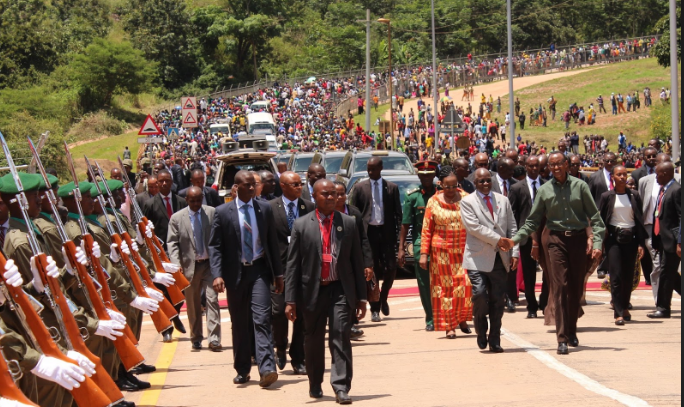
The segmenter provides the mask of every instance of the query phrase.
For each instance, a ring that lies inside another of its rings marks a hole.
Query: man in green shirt
[[[525,223],[514,237],[506,242],[507,250],[524,240],[536,230],[546,216],[546,225],[541,239],[544,250],[548,257],[550,301],[556,301],[555,316],[558,344],[557,354],[568,354],[568,345],[576,347],[579,343],[576,333],[585,274],[589,253],[594,261],[601,258],[601,250],[605,227],[586,183],[574,177],[568,176],[568,160],[562,153],[557,152],[549,155],[548,166],[554,178],[540,187],[529,215]],[[586,228],[591,226],[593,239],[587,239]]]
[[[420,161],[414,165],[416,169],[421,182],[421,187],[408,192],[403,205],[403,214],[398,255],[398,264],[401,268],[405,263],[405,244],[409,229],[412,230],[414,260],[420,257],[421,235],[425,210],[428,200],[435,194],[436,188],[434,184],[434,179],[438,166],[437,161]],[[434,331],[430,289],[430,280],[429,271],[420,267],[418,261],[413,260],[421,302],[425,312],[426,331]]]

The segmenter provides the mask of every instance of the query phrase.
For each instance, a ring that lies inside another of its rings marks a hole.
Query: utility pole
[[[394,134],[394,124],[392,104],[393,90],[393,86],[391,50],[391,22],[389,19],[381,18],[376,21],[387,25],[388,31],[388,52],[389,74],[389,90],[390,112],[390,137],[391,141],[388,149],[392,151],[396,142]]]
[[[669,20],[670,26],[670,54],[671,76],[671,95],[670,99],[671,107],[672,131],[672,159],[674,163],[680,157],[680,140],[679,117],[678,72],[679,73],[678,65],[677,44],[676,0],[669,0],[669,6],[670,16]]]
[[[509,111],[510,125],[508,131],[512,147],[515,142],[515,121],[514,98],[513,75],[512,43],[511,12],[511,0],[507,0],[507,27],[508,49],[508,70],[509,92]]]

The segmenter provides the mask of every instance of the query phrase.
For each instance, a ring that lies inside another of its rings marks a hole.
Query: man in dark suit
[[[492,185],[491,190],[508,197],[511,188],[517,181],[512,177],[515,164],[510,158],[504,157],[498,161],[498,172],[490,171],[492,178]]]
[[[261,181],[261,187],[262,187],[260,196],[263,199],[270,201],[276,198],[276,195],[274,194],[276,187],[276,180],[274,176],[270,171],[266,170],[262,170],[257,172]]]
[[[304,186],[302,190],[302,198],[309,201],[313,201],[312,195],[313,191],[313,186],[317,180],[326,178],[326,170],[321,164],[315,163],[309,166],[307,173],[307,182]]]
[[[351,387],[352,373],[352,350],[350,336],[353,315],[362,320],[366,312],[366,286],[363,267],[363,255],[355,219],[334,210],[337,199],[335,184],[327,179],[316,181],[314,192],[316,210],[295,221],[289,248],[286,275],[286,315],[290,321],[295,322],[298,308],[302,308],[306,332],[305,348],[310,397],[320,398],[324,395],[321,388],[325,367],[325,345],[326,323],[329,319],[329,340],[332,359],[331,374],[331,384],[339,404],[352,404],[348,393]]]
[[[466,192],[471,193],[475,192],[475,187],[473,183],[468,179],[469,173],[469,164],[467,160],[463,158],[459,158],[454,161],[453,168],[458,180],[458,186]]]
[[[383,163],[380,157],[371,157],[367,164],[368,180],[361,181],[355,186],[351,204],[357,207],[362,213],[373,255],[374,263],[373,269],[379,281],[383,280],[380,297],[380,302],[371,302],[371,314],[373,322],[380,322],[380,310],[385,316],[389,315],[390,311],[387,301],[388,295],[396,276],[397,266],[397,242],[402,216],[399,190],[396,184],[382,179],[381,174]]]
[[[613,168],[617,163],[617,159],[615,153],[609,152],[603,155],[603,167],[590,176],[588,184],[589,183],[590,191],[597,206],[601,196],[605,192],[613,189],[611,172]]]
[[[485,153],[477,153],[474,157],[470,175],[466,178],[472,183],[474,183],[475,171],[480,168],[484,168],[489,169],[489,156]]]
[[[681,277],[678,271],[681,260],[677,253],[678,242],[681,222],[681,185],[674,180],[674,165],[670,162],[663,162],[656,167],[656,179],[660,187],[654,213],[653,240],[653,247],[659,251],[661,262],[661,272],[658,283],[658,290],[656,302],[656,311],[648,314],[648,318],[671,318],[671,301],[674,288],[681,287]]]
[[[206,177],[205,172],[199,169],[196,169],[191,171],[191,179],[190,179],[192,186],[195,186],[199,188],[203,191],[203,200],[202,204],[213,207],[217,207],[223,203],[219,196],[217,191],[212,188],[205,185],[205,181]],[[189,187],[179,191],[178,195],[185,198],[189,189]]]
[[[191,186],[192,182],[188,182],[187,170],[184,163],[182,158],[177,157],[174,164],[170,168],[171,174],[172,172],[173,181],[178,191],[182,190]]]
[[[209,255],[214,289],[219,293],[227,290],[232,327],[234,365],[237,375],[233,380],[233,384],[245,384],[250,380],[251,360],[253,341],[258,368],[261,378],[259,385],[267,388],[278,379],[273,350],[271,320],[272,307],[270,286],[275,285],[275,293],[283,292],[283,275],[278,240],[275,228],[275,219],[269,202],[255,200],[256,183],[253,174],[241,169],[235,176],[237,199],[217,208],[214,216],[209,244]]]
[[[540,161],[537,156],[529,156],[526,161],[526,169],[527,175],[524,180],[513,185],[508,196],[518,228],[525,224],[531,210],[537,191],[544,182],[539,175]],[[538,303],[535,292],[537,268],[537,262],[531,257],[532,239],[528,239],[520,244],[519,249],[525,287],[525,295],[527,303],[528,318],[536,318],[538,309],[544,309],[540,304],[545,306],[546,302],[543,294]],[[509,274],[506,307],[507,312],[514,312],[515,308],[513,302],[518,296],[515,280],[517,269]]]
[[[589,179],[588,177],[580,172],[581,164],[581,160],[579,155],[575,154],[571,154],[568,158],[569,164],[569,174],[574,177],[582,180],[583,181],[588,183]]]
[[[143,213],[154,225],[156,236],[163,240],[163,247],[166,252],[167,249],[166,241],[168,234],[168,226],[171,216],[175,213],[187,207],[187,202],[181,197],[171,191],[173,181],[171,173],[165,169],[159,169],[157,176],[159,188],[159,193],[144,203],[143,209]],[[182,333],[186,333],[185,327],[179,318],[173,318],[174,327]],[[169,301],[170,299],[168,292],[165,286],[160,284],[155,284],[164,294]],[[173,327],[163,333],[165,342],[169,340],[173,331]],[[181,302],[173,307],[180,313],[183,303]]]
[[[643,177],[651,174],[655,174],[656,164],[656,160],[658,152],[655,148],[651,147],[647,147],[642,150],[644,164],[639,168],[631,173],[631,177],[634,179],[636,188],[638,188],[639,180]]]
[[[296,172],[286,171],[280,177],[283,195],[269,202],[273,211],[275,222],[274,226],[280,252],[280,264],[286,264],[291,232],[295,220],[311,212],[315,209],[314,203],[300,198],[303,186],[300,177]],[[272,304],[272,325],[277,365],[280,370],[284,369],[286,362],[286,351],[288,343],[288,321],[285,315],[285,296],[283,292],[277,293],[271,292]],[[305,358],[304,343],[304,324],[301,312],[293,326],[292,340],[289,352],[294,373],[303,375],[307,373],[304,362]]]

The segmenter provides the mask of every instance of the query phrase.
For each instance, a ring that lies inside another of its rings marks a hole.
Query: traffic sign
[[[148,115],[139,131],[138,135],[143,135],[147,136],[152,135],[158,135],[163,134],[155,122],[151,115]]]
[[[196,99],[195,97],[183,97],[182,100],[182,104],[181,102],[182,109],[195,109],[197,108]]]
[[[452,133],[460,134],[464,133],[465,129],[464,123],[453,107],[449,110],[446,114],[441,126],[440,127],[440,132],[443,134],[454,134]]]
[[[183,122],[182,126],[185,128],[191,128],[198,127],[197,116],[196,111],[194,110],[189,110],[183,109]]]
[[[178,139],[179,137],[179,129],[175,127],[169,127],[171,128],[167,128],[167,139],[172,140]]]
[[[141,137],[136,140],[140,144],[156,144],[164,142],[162,137]]]

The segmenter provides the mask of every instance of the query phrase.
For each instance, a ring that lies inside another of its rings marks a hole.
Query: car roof
[[[234,165],[249,164],[257,162],[268,162],[272,158],[276,156],[277,152],[267,151],[258,151],[251,149],[241,149],[229,153],[216,156],[216,160],[221,161],[227,164]]]

